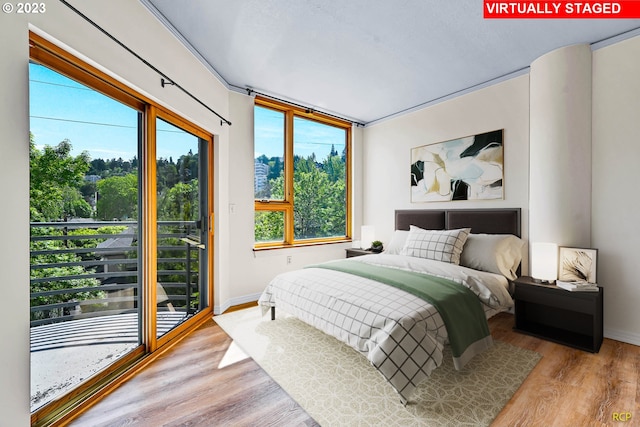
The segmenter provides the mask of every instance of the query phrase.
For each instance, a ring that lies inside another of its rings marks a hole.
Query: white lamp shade
[[[367,249],[371,247],[371,243],[375,240],[375,230],[374,226],[368,225],[362,225],[361,228],[361,242],[363,249]]]
[[[545,281],[555,281],[557,278],[558,248],[557,244],[553,243],[534,242],[532,245],[532,254],[531,259],[532,263],[531,268],[531,273],[533,278]]]

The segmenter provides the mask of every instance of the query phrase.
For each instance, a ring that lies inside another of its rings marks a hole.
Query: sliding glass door
[[[157,306],[156,311],[157,337],[162,336],[178,324],[192,316],[207,306],[207,277],[208,241],[207,236],[209,223],[208,210],[208,164],[208,142],[159,117],[156,121],[157,229]]]
[[[69,390],[141,345],[141,290],[138,200],[141,196],[138,160],[142,113],[42,65],[31,63],[30,68],[30,96],[31,136],[30,140],[31,302],[31,409],[36,409]]]
[[[31,34],[30,88],[30,235],[31,399],[32,425],[47,424],[59,414],[80,404],[134,364],[207,318],[212,312],[211,250],[212,184],[210,171],[212,135],[149,100],[35,35]]]

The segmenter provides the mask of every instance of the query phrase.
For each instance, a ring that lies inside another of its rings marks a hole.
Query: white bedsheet
[[[280,274],[267,286],[258,303],[264,307],[277,307],[295,316],[346,343],[363,354],[399,393],[403,401],[408,401],[415,387],[442,363],[442,349],[447,340],[447,332],[441,317],[433,305],[407,292],[373,280],[337,271],[318,268],[309,268]],[[508,282],[504,277],[436,261],[404,256],[379,254],[351,258],[355,261],[425,273],[453,280],[469,288],[479,297],[487,317],[511,307],[513,302],[508,292]]]

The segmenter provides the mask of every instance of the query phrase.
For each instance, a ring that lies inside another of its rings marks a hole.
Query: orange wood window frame
[[[255,105],[279,111],[285,113],[284,152],[284,200],[274,200],[264,201],[256,199],[254,203],[254,211],[271,211],[284,213],[284,238],[282,242],[255,242],[254,250],[258,250],[331,243],[351,240],[352,230],[351,212],[352,206],[352,188],[351,156],[352,136],[351,123],[347,121],[264,97],[256,96]],[[293,131],[293,117],[300,117],[343,129],[345,133],[346,158],[345,162],[346,212],[346,236],[294,240],[294,211],[293,182],[294,178]]]
[[[213,229],[209,227],[208,240],[208,306],[160,338],[156,338],[156,255],[155,244],[157,240],[156,211],[155,119],[159,117],[208,142],[209,148],[208,216],[213,224],[213,135],[154,102],[110,76],[81,60],[35,33],[29,32],[30,59],[83,84],[144,114],[142,174],[142,212],[146,219],[141,234],[143,265],[143,293],[144,297],[142,345],[124,356],[68,393],[55,399],[32,413],[30,425],[65,425],[117,388],[122,383],[138,372],[210,318],[213,313]]]

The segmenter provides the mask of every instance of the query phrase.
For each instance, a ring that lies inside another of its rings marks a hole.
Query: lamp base
[[[532,279],[534,283],[544,285],[551,286],[555,285],[555,280],[538,279],[532,277]]]

